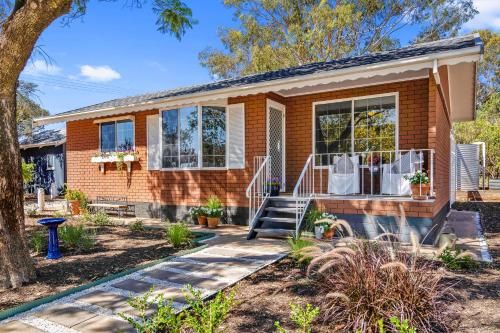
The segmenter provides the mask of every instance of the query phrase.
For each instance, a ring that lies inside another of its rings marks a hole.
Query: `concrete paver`
[[[138,313],[126,302],[130,297],[142,295],[154,287],[152,297],[162,294],[166,300],[173,299],[175,307],[179,309],[185,306],[185,287],[188,283],[201,292],[203,297],[207,297],[286,255],[288,248],[284,240],[268,239],[246,240],[247,227],[229,226],[221,226],[216,232],[217,236],[205,242],[208,247],[187,255],[182,256],[98,285],[20,314],[0,323],[0,333],[9,332],[37,332],[71,333],[80,332],[86,333],[107,332],[134,332],[130,325],[117,314],[122,313],[133,315]],[[193,230],[201,230],[199,226]]]

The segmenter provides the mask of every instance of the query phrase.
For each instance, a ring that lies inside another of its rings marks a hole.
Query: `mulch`
[[[61,247],[63,258],[56,260],[45,260],[45,254],[32,254],[38,275],[35,282],[13,290],[0,291],[0,310],[4,310],[18,305],[61,292],[68,289],[89,283],[103,277],[130,269],[142,264],[166,257],[178,251],[168,244],[165,239],[163,230],[131,231],[128,227],[117,226],[96,227],[96,246],[88,252],[77,251]],[[45,230],[30,226],[27,229],[28,239],[34,230]]]

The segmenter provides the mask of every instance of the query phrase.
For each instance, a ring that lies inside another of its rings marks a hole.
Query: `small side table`
[[[52,259],[52,260],[61,258],[63,256],[60,252],[58,236],[57,230],[59,225],[67,220],[63,218],[42,218],[36,222],[47,227],[48,229],[48,248],[47,259]]]

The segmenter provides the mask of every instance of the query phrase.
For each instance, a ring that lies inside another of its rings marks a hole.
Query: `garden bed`
[[[44,297],[58,293],[74,287],[83,285],[112,274],[118,273],[155,260],[168,257],[181,249],[175,249],[166,241],[164,229],[155,229],[139,231],[132,231],[129,227],[117,226],[86,226],[95,232],[95,246],[88,250],[73,250],[61,246],[62,258],[57,260],[45,260],[45,253],[38,254],[32,253],[38,276],[35,282],[14,290],[0,291],[0,311]],[[28,240],[32,237],[35,232],[46,231],[40,227],[27,226]]]

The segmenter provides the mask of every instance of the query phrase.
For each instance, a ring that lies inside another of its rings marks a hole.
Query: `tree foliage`
[[[16,98],[17,100],[17,113],[16,117],[18,128],[18,135],[31,135],[33,132],[32,124],[32,120],[37,117],[40,117],[49,115],[48,111],[40,106],[36,99],[37,84],[33,83],[24,81],[19,81]]]
[[[418,25],[420,29],[415,39],[419,41],[428,41],[457,35],[462,24],[474,16],[477,12],[474,8],[471,0],[356,0],[352,1],[318,0],[224,0],[225,5],[234,10],[234,18],[241,25],[237,28],[222,28],[219,33],[225,51],[209,48],[202,51],[199,56],[202,65],[206,67],[214,77],[225,78],[279,69],[319,61],[326,61],[347,56],[386,50],[399,46],[400,42],[395,34],[406,26]]]

